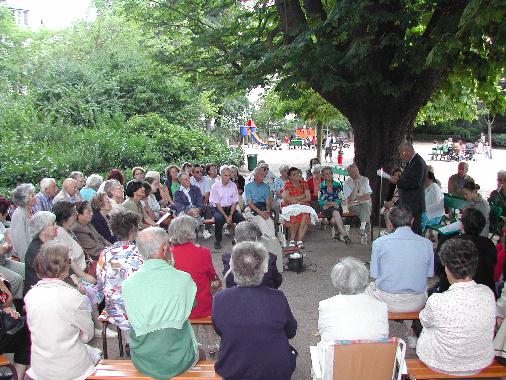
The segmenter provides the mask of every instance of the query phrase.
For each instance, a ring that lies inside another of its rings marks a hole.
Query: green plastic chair
[[[490,229],[492,233],[492,237],[496,236],[501,237],[501,230],[504,223],[501,216],[502,216],[502,208],[491,203],[489,203],[490,207],[490,212],[489,216],[490,224]]]
[[[341,175],[343,178],[342,182],[343,181],[345,181],[348,174],[347,170],[341,167],[332,167],[332,173],[338,176],[341,181]]]
[[[442,220],[439,224],[434,225],[430,225],[425,229],[430,229],[436,231],[443,236],[455,234],[455,231],[448,232],[444,232],[440,231],[441,228],[456,221],[457,221],[456,210],[460,210],[464,208],[470,204],[466,199],[454,196],[445,192],[444,197],[444,207],[450,211],[448,216],[444,216]]]

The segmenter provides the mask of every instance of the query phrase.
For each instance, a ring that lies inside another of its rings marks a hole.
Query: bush
[[[492,133],[492,145],[496,147],[506,147],[506,133],[500,134],[496,134]]]

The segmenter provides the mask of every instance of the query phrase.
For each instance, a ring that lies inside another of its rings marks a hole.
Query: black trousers
[[[222,241],[222,231],[225,224],[225,219],[223,215],[219,211],[217,208],[213,208],[213,216],[215,220],[215,239],[218,243]],[[232,220],[235,224],[241,222],[245,220],[241,213],[238,211],[236,209],[232,216]],[[231,207],[223,207],[225,214],[230,215],[231,213]]]

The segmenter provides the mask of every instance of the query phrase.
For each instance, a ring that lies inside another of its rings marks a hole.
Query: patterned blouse
[[[330,191],[327,186],[326,181],[322,181],[320,185],[320,193],[318,199],[320,206],[322,206],[330,202],[335,202],[336,205],[340,205],[341,201],[341,193],[343,189],[342,184],[338,181],[332,181],[332,186]]]
[[[300,196],[304,194],[306,190],[309,190],[309,187],[306,181],[302,179],[300,179],[299,184],[299,186],[294,186],[290,180],[285,181],[284,190],[288,191],[289,195],[292,197]],[[297,203],[301,204],[307,204],[306,200]]]
[[[111,246],[105,248],[101,253],[97,265],[97,285],[102,288],[105,296],[106,304],[104,311],[107,313],[109,322],[119,327],[123,330],[128,331],[130,327],[126,314],[122,292],[123,283],[131,274],[139,269],[145,261],[138,251],[133,242],[127,241],[118,241]]]

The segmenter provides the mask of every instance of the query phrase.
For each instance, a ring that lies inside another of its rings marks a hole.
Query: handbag
[[[213,296],[219,291],[222,289],[222,282],[218,275],[215,275],[214,279],[211,281],[210,286],[210,291]]]
[[[24,327],[25,323],[25,317],[14,318],[9,314],[1,310],[0,311],[0,341],[6,336],[10,336],[14,335]],[[0,290],[0,307],[9,299],[8,293],[3,290]],[[10,283],[6,280],[0,278],[0,279],[10,292],[11,287]]]

